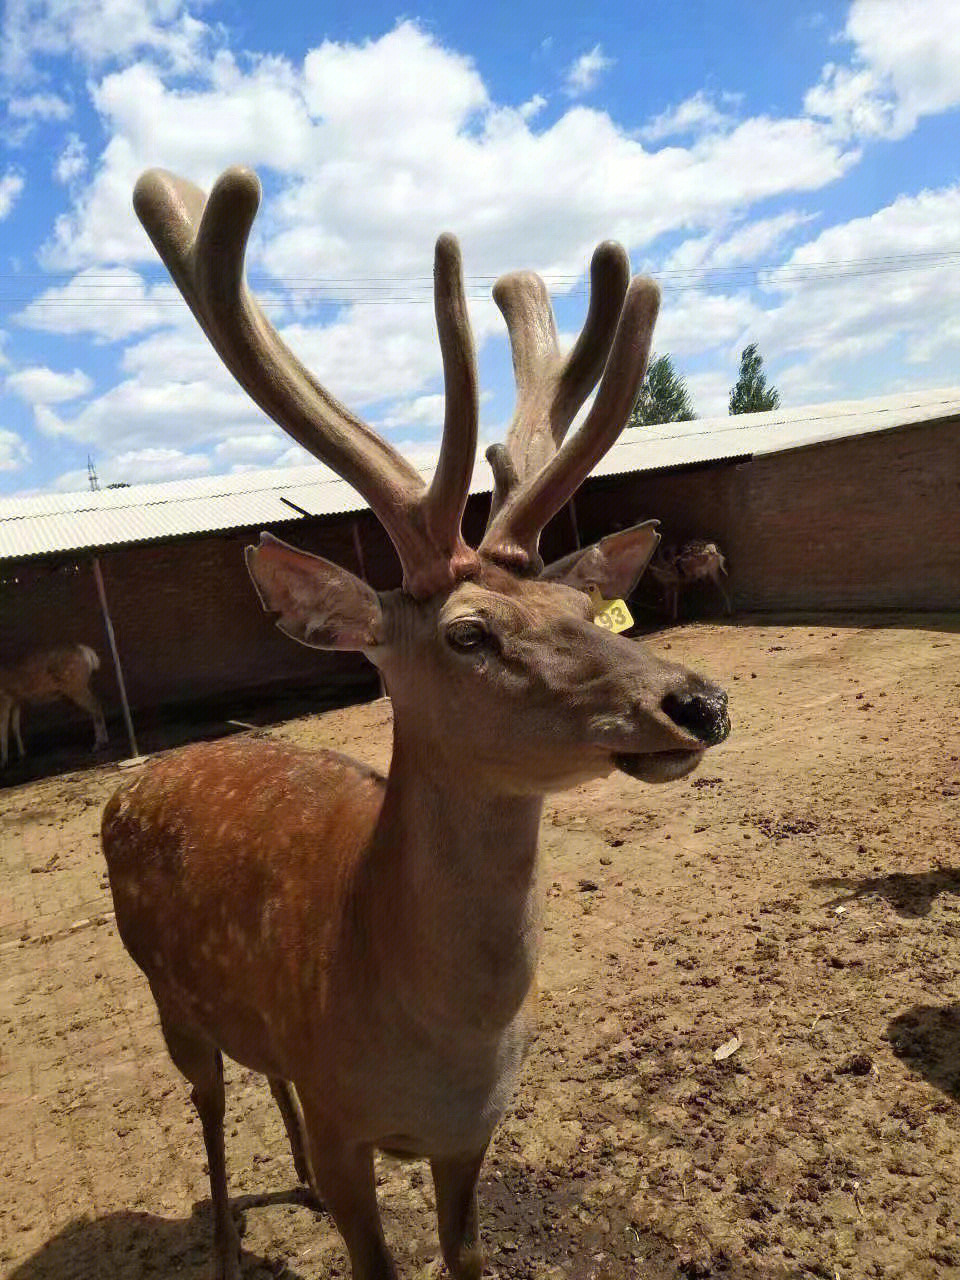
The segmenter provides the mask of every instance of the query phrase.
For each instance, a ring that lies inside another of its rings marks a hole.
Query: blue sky
[[[584,272],[596,242],[617,237],[665,289],[655,345],[687,376],[699,415],[723,414],[742,346],[757,340],[786,405],[960,383],[960,6],[936,0],[863,0],[831,5],[669,1],[579,7],[518,3],[332,6],[179,0],[7,0],[0,36],[0,494],[86,487],[86,456],[93,456],[101,482],[163,480],[298,462],[305,456],[249,404],[222,369],[167,280],[130,208],[132,186],[141,169],[160,164],[206,186],[230,163],[251,164],[266,192],[248,257],[250,276],[276,327],[331,390],[419,460],[430,459],[442,417],[429,279],[435,235],[452,229],[461,239],[481,368],[484,438],[501,438],[514,395],[502,320],[488,297],[492,278],[520,265],[541,271],[553,290],[560,331],[571,341],[585,310]]]

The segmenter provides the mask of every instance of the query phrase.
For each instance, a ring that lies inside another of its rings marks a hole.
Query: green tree
[[[751,343],[742,352],[738,379],[730,394],[729,409],[730,414],[738,414],[773,410],[780,406],[780,394],[774,386],[768,387],[763,368],[763,361],[756,343]]]
[[[691,420],[695,418],[686,382],[674,369],[670,355],[666,354],[652,359],[627,426],[641,426],[651,424]]]

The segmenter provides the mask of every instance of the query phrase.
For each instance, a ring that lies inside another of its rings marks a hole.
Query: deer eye
[[[457,651],[468,652],[482,648],[489,639],[489,633],[481,622],[475,619],[453,621],[446,630],[446,639],[449,645]]]

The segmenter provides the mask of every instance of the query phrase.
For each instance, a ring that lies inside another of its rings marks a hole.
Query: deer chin
[[[634,778],[649,783],[658,783],[677,780],[686,776],[694,770],[700,762],[704,753],[702,749],[676,749],[642,754],[614,753],[613,762],[616,768]]]

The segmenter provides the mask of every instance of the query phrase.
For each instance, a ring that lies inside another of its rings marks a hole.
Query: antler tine
[[[159,169],[143,173],[134,192],[134,208],[183,296],[228,369],[256,403],[296,441],[342,476],[367,500],[393,542],[403,566],[405,587],[414,595],[428,595],[453,581],[467,562],[459,532],[460,501],[453,535],[432,517],[438,504],[449,514],[450,500],[427,499],[423,477],[389,444],[330,395],[281,340],[250,293],[244,279],[245,248],[260,201],[260,184],[255,174],[241,166],[227,170],[214,185],[207,199],[194,184]],[[445,368],[449,352],[460,346],[464,351],[453,362],[458,369],[473,359],[468,330],[445,320],[442,336]],[[457,468],[445,463],[442,475],[462,478],[463,460]],[[462,429],[460,454],[464,451],[470,431]],[[465,380],[462,374],[456,380],[462,402]],[[445,432],[444,455],[450,452]]]
[[[540,532],[552,516],[564,505],[621,433],[634,404],[647,366],[660,295],[657,285],[647,277],[636,277],[629,285],[603,375],[593,404],[581,427],[535,475],[515,488],[489,525],[480,547],[480,553],[521,570],[535,571],[542,567],[537,549]]]
[[[492,292],[508,326],[517,388],[517,404],[504,447],[512,462],[519,483],[529,480],[552,457],[563,442],[570,425],[601,374],[612,341],[629,280],[629,260],[623,248],[614,242],[604,242],[595,250],[591,264],[591,291],[588,315],[574,348],[565,358],[559,352],[555,322],[549,294],[542,279],[533,272],[516,272],[499,278]],[[490,519],[501,505],[496,492]]]
[[[630,280],[630,261],[625,249],[615,241],[604,241],[596,248],[591,261],[591,287],[588,313],[579,337],[566,359],[558,388],[557,417],[566,422],[565,432],[602,374],[615,334]],[[556,440],[557,448],[562,442],[562,437]]]
[[[435,313],[444,370],[445,392],[445,413],[442,441],[435,473],[421,504],[424,523],[433,540],[445,553],[457,577],[469,572],[476,564],[476,554],[465,546],[461,533],[461,522],[474,466],[478,433],[479,399],[476,360],[466,301],[459,244],[453,235],[444,234],[436,241],[434,279]]]

